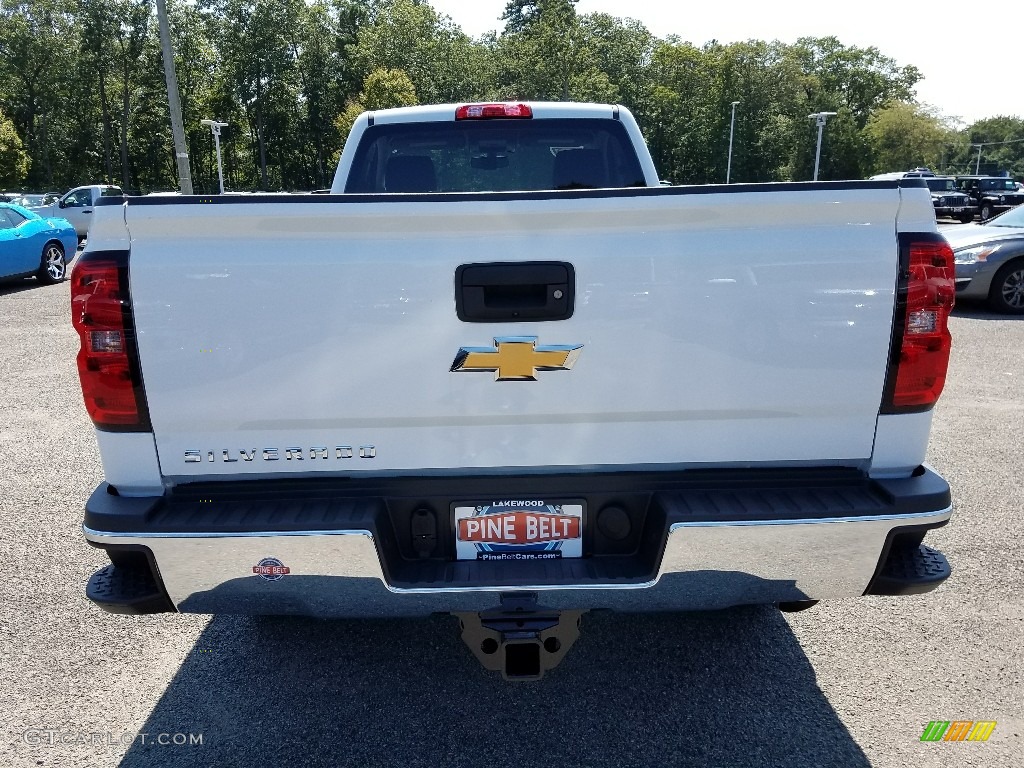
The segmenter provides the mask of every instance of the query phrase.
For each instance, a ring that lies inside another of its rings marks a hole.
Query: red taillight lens
[[[891,396],[885,410],[890,413],[925,410],[934,405],[943,389],[950,355],[951,339],[947,322],[955,300],[955,269],[952,248],[938,235],[918,236],[908,242],[909,259],[906,289],[906,309]]]
[[[140,406],[141,392],[128,297],[126,264],[95,254],[83,254],[72,273],[71,298],[72,322],[80,337],[81,347],[77,360],[86,408],[95,425],[102,429],[129,431],[149,429],[145,406]]]
[[[489,103],[487,104],[473,104],[459,106],[456,111],[455,120],[476,119],[517,118],[533,118],[532,108],[528,105],[512,103]]]

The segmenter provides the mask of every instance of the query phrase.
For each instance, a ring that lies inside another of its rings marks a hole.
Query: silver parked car
[[[996,311],[1024,315],[1024,206],[1020,206],[982,223],[946,228],[942,232],[954,250],[957,297],[983,299]]]
[[[15,195],[11,202],[24,208],[29,209],[49,205],[57,201],[61,197],[60,193],[54,192],[47,192],[45,193],[23,193]]]

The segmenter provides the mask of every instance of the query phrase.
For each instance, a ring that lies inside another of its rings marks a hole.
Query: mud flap
[[[460,621],[463,640],[484,667],[492,671],[500,671],[505,680],[522,681],[539,680],[545,673],[558,665],[578,638],[583,610],[561,611],[538,606],[536,593],[506,593],[501,596],[501,607],[479,613],[453,613]]]

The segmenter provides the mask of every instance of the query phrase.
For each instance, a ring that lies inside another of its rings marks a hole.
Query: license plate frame
[[[451,529],[454,542],[454,559],[459,561],[528,562],[583,558],[583,542],[586,529],[586,502],[581,499],[550,499],[522,496],[517,499],[460,501],[451,503]]]

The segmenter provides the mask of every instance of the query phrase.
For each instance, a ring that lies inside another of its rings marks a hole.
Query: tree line
[[[571,100],[622,103],[638,117],[661,177],[675,183],[712,183],[725,181],[733,101],[736,106],[731,173],[732,182],[803,180],[812,176],[817,132],[809,113],[835,111],[826,128],[819,177],[842,180],[924,165],[946,172],[1004,172],[1024,177],[1024,119],[997,115],[966,127],[913,99],[922,72],[875,49],[844,45],[837,37],[693,45],[681,34],[658,39],[636,20],[576,12],[575,0],[509,0],[500,31],[475,40],[423,0],[167,0],[168,13],[195,191],[212,192],[218,188],[214,143],[204,117],[227,122],[221,140],[226,187],[237,190],[306,190],[330,186],[336,159],[358,111],[413,104],[497,100]],[[0,0],[0,187],[61,190],[82,183],[108,182],[136,192],[175,189],[177,178],[157,20],[153,0]]]

